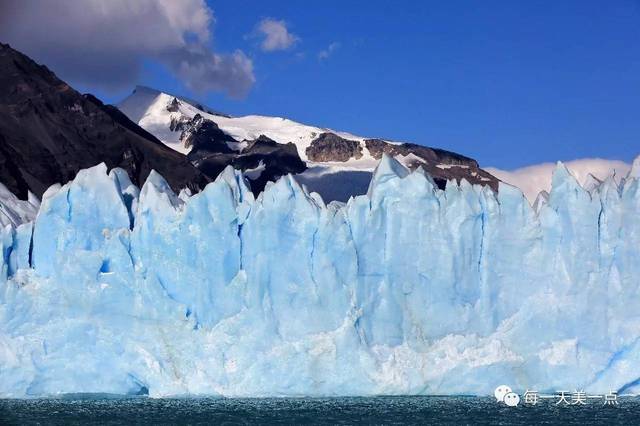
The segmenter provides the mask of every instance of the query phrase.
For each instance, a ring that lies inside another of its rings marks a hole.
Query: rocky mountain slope
[[[138,86],[131,95],[116,107],[105,105],[92,95],[82,95],[58,78],[48,69],[5,44],[0,44],[0,182],[21,200],[27,200],[30,192],[39,198],[50,185],[70,181],[79,170],[103,162],[110,168],[120,167],[126,170],[134,184],[140,185],[153,169],[162,174],[176,192],[187,186],[193,191],[201,189],[228,165],[244,171],[254,193],[262,191],[268,182],[290,173],[310,190],[320,193],[326,201],[336,200],[345,201],[351,196],[365,193],[369,185],[372,171],[385,152],[411,169],[423,167],[442,189],[448,180],[466,180],[474,184],[487,185],[497,191],[499,180],[479,167],[475,160],[448,151],[417,145],[361,137],[347,133],[306,125],[282,118],[252,115],[240,117],[230,117],[189,99]]]
[[[212,110],[199,103],[143,86],[139,86],[117,106],[132,120],[176,151],[186,154],[193,164],[210,177],[215,177],[228,163],[247,172],[254,192],[262,190],[266,182],[288,173],[297,174],[298,180],[307,186],[309,190],[319,192],[326,201],[337,200],[346,201],[347,197],[365,193],[371,178],[371,173],[385,152],[411,169],[421,167],[431,175],[440,188],[444,188],[447,180],[466,180],[473,184],[486,185],[497,191],[499,180],[481,168],[475,160],[449,151],[414,144],[362,137],[347,133],[302,124],[285,118],[254,115],[232,117]]]
[[[79,170],[104,161],[109,168],[120,167],[127,171],[134,183],[139,185],[144,182],[152,169],[159,171],[176,191],[186,186],[194,190],[202,187],[210,180],[189,162],[183,155],[167,147],[155,137],[130,120],[115,107],[103,104],[93,96],[81,94],[59,79],[46,67],[38,64],[8,45],[0,43],[0,181],[8,190],[22,199],[27,199],[30,192],[40,197],[49,186],[56,183],[65,183],[74,178]]]

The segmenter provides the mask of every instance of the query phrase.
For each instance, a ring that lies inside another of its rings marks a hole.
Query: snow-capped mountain
[[[262,190],[266,182],[288,173],[298,174],[298,179],[312,191],[319,192],[327,202],[336,199],[344,201],[350,196],[366,193],[372,172],[384,153],[392,156],[411,169],[422,166],[443,189],[447,180],[466,180],[474,184],[487,185],[497,190],[498,179],[479,167],[475,160],[452,152],[413,144],[363,137],[344,132],[302,124],[285,118],[254,115],[232,117],[212,110],[193,101],[139,85],[118,107],[133,121],[175,150],[184,154],[204,173],[214,179],[228,164],[248,172],[254,192]]]

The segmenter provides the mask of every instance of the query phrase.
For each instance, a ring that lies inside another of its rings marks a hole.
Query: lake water
[[[124,424],[155,425],[161,424],[224,425],[265,424],[399,424],[491,425],[495,424],[514,425],[550,424],[557,425],[640,425],[640,398],[621,398],[617,407],[603,406],[601,402],[590,402],[584,406],[557,406],[554,401],[545,401],[535,406],[520,406],[512,408],[499,404],[492,398],[464,397],[397,397],[307,398],[223,399],[205,398],[175,399],[122,398],[94,397],[70,397],[58,399],[0,400],[0,424],[86,425],[97,424],[117,425]]]

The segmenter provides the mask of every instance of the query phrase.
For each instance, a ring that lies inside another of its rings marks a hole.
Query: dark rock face
[[[225,142],[236,142],[235,139],[223,132],[215,122],[203,118],[200,114],[196,114],[191,120],[180,122],[174,126],[172,125],[171,130],[182,131],[180,138],[186,148],[192,147],[189,157],[192,162],[195,158],[190,154],[193,153],[199,156],[209,153],[221,153],[219,152],[229,153],[233,152]]]
[[[349,140],[332,133],[327,132],[321,134],[315,139],[312,142],[305,152],[310,161],[319,162],[345,162],[352,158],[358,159],[362,157],[362,148],[359,141]]]
[[[443,150],[410,143],[394,144],[378,139],[367,139],[364,144],[373,157],[378,160],[382,158],[382,154],[385,153],[392,156],[413,154],[427,161],[450,164],[471,165],[478,167],[477,162],[471,158],[455,153]]]
[[[256,139],[248,142],[247,146],[240,152],[229,149],[224,141],[220,143],[211,142],[208,149],[194,149],[189,153],[188,157],[198,169],[208,176],[215,177],[228,165],[232,165],[236,169],[247,171],[254,169],[262,169],[254,176],[248,175],[251,185],[252,192],[257,195],[262,191],[268,181],[275,181],[281,176],[291,173],[296,174],[306,170],[306,165],[299,157],[296,146],[292,143],[280,144],[263,135]]]
[[[172,112],[177,112],[179,109],[180,103],[176,97],[174,97],[171,103],[166,107],[167,111]]]
[[[283,144],[278,143],[263,135],[252,141],[246,141],[246,146],[241,151],[239,142],[229,135],[223,132],[215,122],[196,114],[192,119],[185,119],[171,124],[171,131],[181,131],[180,140],[188,147],[193,147],[187,156],[190,162],[205,175],[213,179],[229,165],[239,170],[248,171],[259,169],[248,175],[252,190],[256,195],[263,190],[268,181],[275,181],[281,176],[291,173],[296,174],[306,170],[306,165],[299,157],[296,146],[292,143]],[[232,149],[229,144],[237,145],[237,149]]]
[[[87,168],[104,161],[109,168],[122,167],[127,171],[135,184],[141,185],[153,168],[163,175],[174,190],[178,191],[184,187],[194,190],[200,189],[210,180],[188,162],[185,156],[167,147],[156,138],[131,121],[116,108],[103,104],[91,95],[82,95],[60,80],[50,71],[9,46],[0,43],[0,181],[19,197],[25,199],[29,190],[40,197],[49,186],[55,183],[65,183],[73,178],[80,169]]]
[[[447,180],[455,179],[458,183],[463,179],[473,184],[487,185],[497,192],[499,182],[497,178],[480,168],[475,160],[453,152],[409,143],[393,144],[377,139],[367,139],[364,144],[374,158],[380,159],[384,153],[392,156],[413,154],[417,158],[408,164],[410,169],[421,167],[430,174],[441,189],[445,188]]]
[[[451,167],[443,169],[431,163],[423,163],[418,165],[431,175],[440,189],[445,189],[448,180],[454,180],[459,183],[463,179],[474,185],[488,186],[492,189],[497,192],[500,180],[494,176],[480,168],[469,165],[451,165]],[[412,169],[415,167],[409,167]]]

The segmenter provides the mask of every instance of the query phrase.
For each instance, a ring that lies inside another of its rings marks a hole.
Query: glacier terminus
[[[0,237],[0,397],[46,396],[67,393],[149,394],[154,397],[178,395],[289,396],[431,394],[489,394],[500,383],[509,383],[513,389],[583,389],[590,392],[640,392],[640,160],[626,177],[611,177],[585,190],[561,163],[554,172],[552,191],[532,207],[519,189],[501,183],[497,193],[488,187],[450,181],[442,191],[420,167],[412,172],[386,154],[376,169],[367,194],[328,204],[289,175],[271,183],[255,198],[241,173],[229,167],[199,194],[174,193],[160,174],[153,172],[139,190],[123,170],[100,165],[80,171],[71,183],[49,187],[39,203],[25,204],[3,224]],[[28,211],[38,212],[33,221],[22,220]]]

